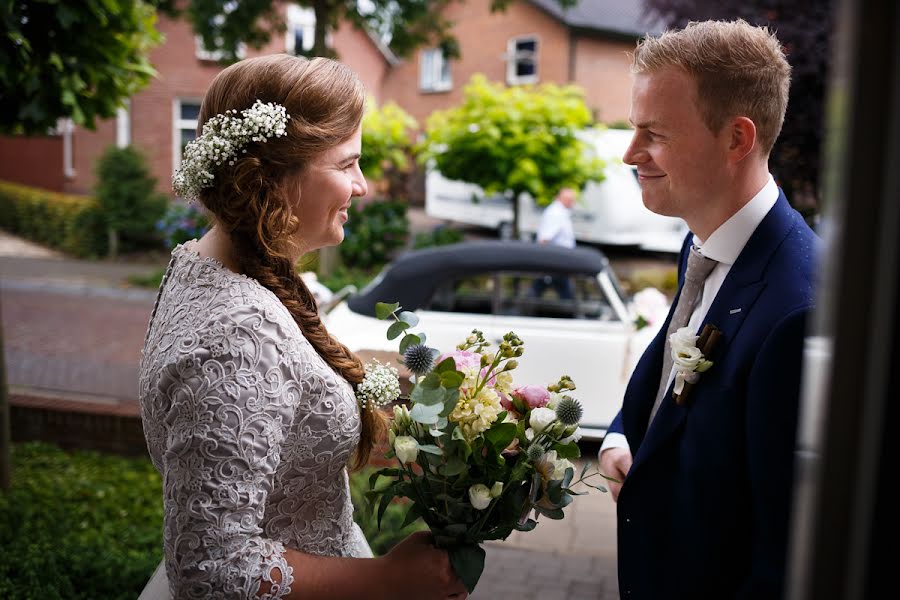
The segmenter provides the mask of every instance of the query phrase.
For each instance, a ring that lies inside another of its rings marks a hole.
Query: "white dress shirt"
[[[704,319],[732,266],[744,248],[750,237],[777,201],[779,194],[778,188],[770,174],[766,184],[753,198],[712,233],[705,242],[694,235],[693,242],[698,248],[701,254],[718,262],[704,283],[699,303],[692,313],[687,326],[696,331]],[[612,447],[628,448],[627,438],[622,434],[610,433],[604,439],[600,452]],[[666,384],[666,389],[670,386],[675,376],[674,364]]]
[[[537,242],[548,243],[568,248],[574,248],[576,243],[570,209],[565,207],[559,200],[555,200],[543,211],[537,233]]]

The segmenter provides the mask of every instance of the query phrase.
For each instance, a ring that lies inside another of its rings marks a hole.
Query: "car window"
[[[496,272],[462,277],[451,280],[438,287],[425,308],[433,311],[572,319],[587,319],[609,321],[617,320],[616,314],[595,276],[579,275],[553,277],[542,274],[518,272]]]

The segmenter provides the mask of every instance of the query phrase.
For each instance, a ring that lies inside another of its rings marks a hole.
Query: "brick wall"
[[[44,136],[29,138],[21,138],[0,136],[0,180],[15,182],[59,192],[64,191],[63,156],[63,144],[61,136]]]
[[[570,35],[567,27],[549,14],[527,2],[514,3],[504,12],[490,13],[490,0],[468,0],[463,4],[453,2],[446,11],[446,17],[455,23],[453,30],[461,49],[461,59],[451,61],[452,89],[445,92],[422,92],[419,88],[420,50],[416,51],[388,73],[384,86],[384,97],[394,99],[417,119],[424,128],[426,117],[434,110],[445,109],[459,104],[463,96],[462,89],[474,73],[482,73],[492,81],[505,82],[507,45],[510,38],[532,34],[537,36],[539,43],[538,74],[540,82],[577,83],[586,89],[588,105],[606,120],[627,118],[629,98],[628,62],[624,54],[635,47],[631,41],[609,41],[592,38],[578,38],[574,46],[575,53],[574,62],[570,66]]]
[[[223,68],[217,63],[196,58],[194,35],[187,21],[170,19],[160,15],[156,26],[165,37],[165,43],[151,51],[150,59],[159,74],[149,85],[131,99],[130,116],[130,142],[143,151],[147,157],[153,175],[157,178],[159,191],[171,193],[175,146],[174,112],[176,99],[200,101],[213,78]],[[34,185],[53,186],[71,193],[89,193],[95,184],[94,163],[107,147],[116,143],[116,119],[98,121],[96,132],[77,127],[73,135],[74,177],[62,183],[62,146],[60,141],[59,149],[44,147],[41,151],[51,155],[59,165],[54,172],[60,174],[53,179],[39,173]],[[388,65],[384,57],[365,33],[350,26],[343,26],[333,34],[333,43],[341,59],[359,74],[368,90],[380,99],[381,82]],[[267,45],[258,50],[247,48],[247,57],[283,52],[286,40],[282,34],[275,34]],[[9,144],[0,142],[0,148],[17,155],[24,140],[11,139]]]
[[[578,37],[573,40],[576,50],[576,58],[574,68],[574,82],[585,89],[587,105],[593,110],[598,121],[607,123],[619,120],[627,120],[630,108],[630,95],[631,79],[629,70],[631,61],[628,53],[634,50],[635,42],[610,41],[591,37]]]
[[[332,41],[339,60],[354,70],[359,76],[366,88],[368,94],[372,96],[380,105],[385,99],[383,93],[383,83],[389,68],[388,63],[368,34],[350,24],[343,23],[333,32]]]

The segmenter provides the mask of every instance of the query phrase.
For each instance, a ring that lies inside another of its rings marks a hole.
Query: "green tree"
[[[119,249],[120,236],[130,240],[138,240],[154,229],[155,225],[165,214],[167,203],[167,197],[155,191],[156,179],[151,176],[144,156],[131,146],[120,148],[112,146],[98,159],[96,167],[97,183],[95,192],[108,233],[108,255],[113,258],[117,256]]]
[[[404,170],[408,167],[409,155],[413,147],[411,134],[418,126],[417,121],[394,102],[388,102],[379,108],[374,100],[370,98],[362,122],[362,155],[360,159],[360,168],[367,178],[380,179],[384,176],[385,170]]]
[[[327,34],[345,20],[367,28],[384,39],[388,39],[391,50],[402,57],[423,44],[440,45],[449,56],[458,56],[458,44],[450,32],[453,23],[443,17],[443,9],[451,3],[465,0],[369,0],[363,4],[357,0],[296,0],[295,4],[313,9],[316,18],[314,45],[310,53],[314,56],[328,56],[333,54],[326,44]],[[258,49],[267,42],[271,35],[284,30],[284,22],[277,13],[274,0],[193,0],[185,12],[195,31],[202,39],[207,50],[220,52],[224,63],[237,60],[237,50],[242,42]],[[174,0],[156,0],[157,5],[171,14],[178,14]],[[517,0],[491,0],[491,11],[501,11]],[[556,0],[561,7],[573,7],[578,0]]]
[[[481,75],[475,75],[465,89],[463,103],[458,107],[433,113],[428,120],[421,158],[431,162],[446,177],[478,184],[488,194],[502,193],[512,200],[514,209],[513,236],[518,237],[519,225],[518,198],[527,191],[539,205],[547,205],[562,186],[580,189],[589,181],[602,181],[603,162],[589,153],[587,145],[577,134],[592,123],[591,114],[585,104],[582,90],[575,86],[553,85],[505,87],[488,81]]]
[[[155,73],[148,59],[149,49],[162,40],[155,28],[156,13],[152,5],[136,0],[66,2],[62,0],[0,0],[0,21],[4,25],[0,41],[0,132],[16,134],[44,134],[62,117],[71,118],[77,125],[94,128],[96,118],[112,117],[121,103],[147,84]]]

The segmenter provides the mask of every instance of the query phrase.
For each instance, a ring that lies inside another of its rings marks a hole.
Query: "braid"
[[[259,246],[235,232],[232,239],[239,251],[242,272],[255,279],[262,285],[274,293],[290,313],[303,334],[326,363],[355,388],[363,380],[365,373],[362,362],[357,355],[329,334],[319,316],[317,304],[314,297],[295,270],[291,261],[285,257],[273,256],[261,250]],[[382,413],[377,410],[360,410],[362,425],[359,443],[351,466],[356,470],[365,466],[373,449],[386,432],[386,422]]]

